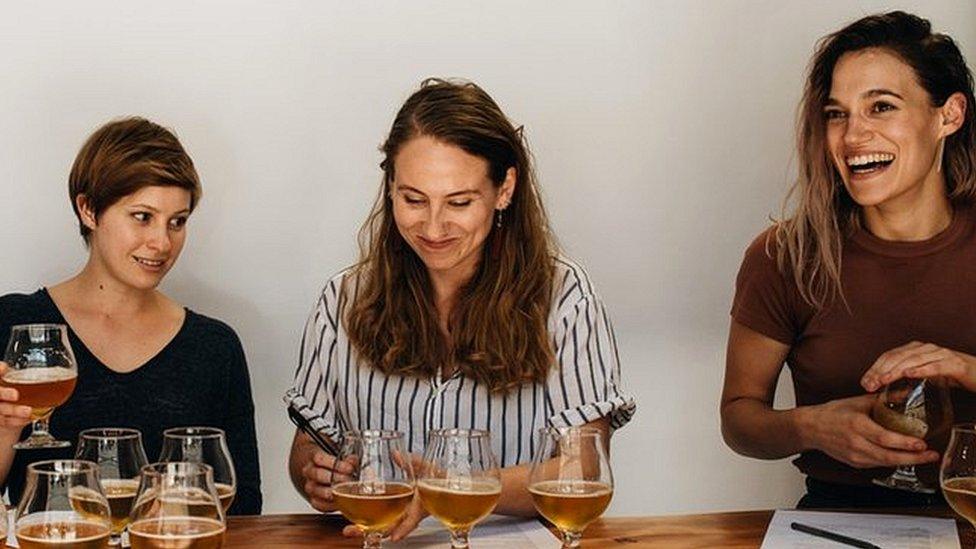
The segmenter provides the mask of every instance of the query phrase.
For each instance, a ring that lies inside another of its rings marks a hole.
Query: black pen
[[[869,542],[850,537],[793,521],[790,525],[791,529],[811,535],[827,539],[851,546],[863,549],[881,549],[880,547]]]

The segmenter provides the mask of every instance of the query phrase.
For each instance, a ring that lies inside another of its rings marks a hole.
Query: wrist
[[[795,439],[799,448],[799,452],[816,449],[815,436],[818,406],[797,406],[792,412],[792,426]]]

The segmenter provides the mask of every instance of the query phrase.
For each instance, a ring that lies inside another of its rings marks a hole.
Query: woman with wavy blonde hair
[[[934,463],[940,455],[924,441],[885,429],[869,417],[875,391],[899,377],[945,376],[966,390],[953,393],[956,418],[976,419],[976,332],[976,271],[966,267],[976,261],[976,123],[972,76],[958,47],[949,36],[932,32],[928,21],[902,11],[863,17],[821,41],[812,62],[799,112],[798,136],[799,178],[791,194],[797,198],[795,211],[759,236],[747,250],[736,283],[721,409],[724,440],[738,453],[769,460],[800,454],[794,462],[807,477],[807,491],[799,507],[833,507],[924,505],[939,501],[939,497],[872,485],[895,466]],[[784,363],[791,369],[797,406],[786,410],[772,409],[776,382]]]
[[[535,514],[525,486],[538,428],[587,425],[603,431],[605,440],[632,417],[634,402],[619,391],[619,367],[611,323],[583,268],[558,254],[539,195],[530,158],[521,129],[516,129],[488,94],[473,83],[429,79],[403,104],[381,149],[384,176],[379,196],[360,234],[361,261],[330,280],[317,301],[304,331],[299,368],[285,401],[331,443],[338,442],[348,430],[393,429],[404,433],[410,453],[421,453],[428,433],[435,428],[462,428],[488,430],[501,466],[503,490],[497,514]],[[318,511],[334,510],[330,484],[347,472],[334,456],[316,448],[306,434],[297,432],[290,456],[290,473],[297,489]],[[412,530],[423,513],[416,504],[391,533],[398,540]]]

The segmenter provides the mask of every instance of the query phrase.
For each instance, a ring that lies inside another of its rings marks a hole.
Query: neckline
[[[902,258],[918,257],[935,253],[958,241],[971,224],[970,219],[972,215],[971,208],[955,208],[951,222],[945,229],[928,239],[917,241],[895,241],[883,239],[873,234],[863,226],[851,236],[851,241],[866,250],[875,254],[884,256]]]
[[[181,338],[188,327],[191,317],[194,313],[188,308],[184,307],[184,318],[179,328],[173,337],[155,354],[133,369],[127,372],[119,372],[109,367],[96,355],[90,349],[68,322],[46,287],[42,287],[38,292],[56,315],[58,322],[67,326],[69,338],[73,338],[80,348],[73,348],[77,356],[79,350],[81,350],[93,359],[94,363],[100,368],[111,375],[121,377],[134,376],[155,364],[159,358],[167,354],[176,341]]]

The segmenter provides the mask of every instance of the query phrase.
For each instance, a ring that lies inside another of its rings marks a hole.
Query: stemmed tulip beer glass
[[[414,474],[411,461],[404,448],[404,436],[401,432],[382,430],[368,430],[359,432],[348,432],[343,435],[343,442],[337,460],[348,464],[352,469],[350,478],[334,479],[332,483],[332,491],[336,506],[343,515],[362,530],[364,535],[363,549],[379,548],[385,531],[397,523],[404,514],[414,497]]]
[[[138,489],[140,471],[148,462],[142,443],[141,433],[136,429],[116,428],[95,428],[80,432],[75,458],[94,462],[98,467],[102,489],[108,501],[111,515],[113,544],[119,544],[122,533],[128,524]]]
[[[530,471],[529,488],[534,504],[539,513],[559,529],[563,537],[563,547],[577,547],[584,529],[604,512],[610,502],[613,492],[613,480],[602,432],[598,429],[583,427],[549,428],[540,430],[540,438]]]
[[[500,471],[491,447],[490,436],[487,431],[459,429],[446,429],[431,431],[416,485],[420,499],[425,508],[450,530],[452,548],[469,548],[469,534],[473,526],[492,512],[501,495],[501,482]]]
[[[925,440],[929,447],[940,450],[945,447],[953,419],[953,412],[946,382],[940,378],[915,379],[911,378],[901,378],[887,385],[879,395],[872,409],[871,415],[873,420],[886,429]],[[874,483],[890,488],[923,493],[935,493],[936,487],[927,484],[917,476],[915,466],[903,466],[896,469],[888,478],[874,480]]]
[[[19,393],[18,404],[31,406],[33,426],[30,437],[14,445],[14,449],[66,448],[70,446],[70,442],[57,440],[48,432],[48,420],[55,408],[65,403],[74,391],[77,378],[77,366],[68,338],[67,327],[59,324],[30,324],[13,326],[3,359],[9,368],[0,379],[0,385],[17,389]]]

